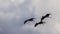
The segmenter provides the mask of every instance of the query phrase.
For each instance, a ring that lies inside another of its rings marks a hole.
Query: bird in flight
[[[42,16],[41,21],[45,19],[46,18],[50,18],[48,17],[52,14],[47,14],[44,16]]]
[[[44,19],[50,17],[48,16],[52,14],[47,14],[44,16],[42,16],[41,21],[35,24],[34,27],[35,27],[40,24],[44,24],[46,22],[43,22]]]
[[[40,24],[44,24],[46,22],[41,22],[43,21],[37,23],[33,26],[35,27]]]
[[[25,19],[24,24],[28,22],[29,21],[34,21],[35,18],[31,18],[26,20]]]

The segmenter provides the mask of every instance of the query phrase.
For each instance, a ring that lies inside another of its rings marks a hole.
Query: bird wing
[[[39,24],[37,23],[33,26],[35,27]]]
[[[23,24],[27,23],[28,20],[27,20],[23,22],[25,23]]]
[[[52,14],[47,14],[44,16],[48,17],[50,17],[48,16]]]
[[[31,18],[26,20],[25,19],[24,24],[28,21],[33,21],[34,18]]]
[[[45,16],[42,16],[41,21],[45,19]]]
[[[41,20],[43,20],[49,16],[51,14],[46,14],[48,15],[42,16]]]

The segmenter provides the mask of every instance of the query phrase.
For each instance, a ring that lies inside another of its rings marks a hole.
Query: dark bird
[[[43,21],[40,22],[35,24],[34,27],[35,27],[40,24],[44,24],[46,22],[41,22]]]
[[[35,27],[40,24],[44,24],[46,22],[43,22],[44,19],[50,17],[48,16],[52,14],[47,14],[44,16],[42,16],[41,21],[35,24],[34,27]]]
[[[31,18],[26,20],[25,19],[24,24],[28,22],[29,21],[34,21],[35,18]]]
[[[52,14],[47,14],[44,16],[42,16],[41,21],[44,20],[44,19],[50,17],[48,16]]]

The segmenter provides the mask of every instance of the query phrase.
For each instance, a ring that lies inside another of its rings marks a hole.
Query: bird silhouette
[[[24,24],[28,22],[29,21],[34,21],[35,18],[31,18],[26,20],[25,19]]]
[[[37,23],[33,26],[35,27],[40,24],[44,24],[46,22],[41,22],[43,21]]]
[[[35,24],[34,27],[35,27],[40,24],[44,24],[46,22],[43,22],[44,19],[50,17],[48,16],[52,14],[47,14],[44,16],[42,16],[41,21]]]
[[[44,20],[44,19],[50,17],[48,16],[52,14],[47,14],[44,16],[42,16],[41,21]]]

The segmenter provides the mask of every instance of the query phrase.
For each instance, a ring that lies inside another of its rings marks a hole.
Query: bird
[[[44,24],[46,22],[43,22],[44,19],[50,17],[48,16],[52,14],[47,13],[49,14],[47,14],[44,16],[42,16],[41,21],[35,24],[34,27],[35,27],[40,24]]]
[[[26,20],[25,19],[24,24],[28,22],[29,21],[34,21],[35,18],[31,18]]]
[[[46,22],[41,22],[43,21],[37,23],[33,26],[35,27],[40,24],[44,24]]]
[[[41,21],[44,20],[44,19],[50,17],[48,16],[52,14],[47,14],[44,16],[42,16]]]

